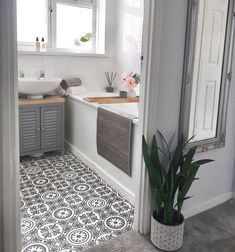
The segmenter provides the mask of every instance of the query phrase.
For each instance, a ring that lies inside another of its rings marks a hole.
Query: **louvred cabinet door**
[[[42,107],[41,110],[41,148],[44,150],[54,149],[58,149],[61,147],[62,141],[62,107],[57,105],[58,106],[54,106]]]
[[[24,153],[40,150],[41,146],[40,135],[40,108],[38,107],[32,107],[28,108],[20,108],[19,110],[19,114],[20,142],[20,154]]]

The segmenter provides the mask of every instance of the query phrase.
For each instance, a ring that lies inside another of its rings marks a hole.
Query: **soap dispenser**
[[[40,44],[39,39],[40,38],[36,37],[35,47],[37,52],[40,52]]]
[[[45,37],[42,37],[41,48],[42,52],[46,52],[46,44],[44,38]]]

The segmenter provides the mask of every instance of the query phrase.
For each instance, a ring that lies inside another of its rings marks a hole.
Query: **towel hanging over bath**
[[[113,112],[104,107],[98,107],[97,126],[97,150],[98,154],[110,162],[130,176],[131,176],[131,149],[132,143],[131,145],[132,137],[132,118],[128,116],[124,116]]]

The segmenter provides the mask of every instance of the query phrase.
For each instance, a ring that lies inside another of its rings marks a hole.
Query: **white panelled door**
[[[219,100],[221,77],[222,72],[226,30],[228,6],[229,0],[199,0],[199,10],[197,34],[197,39],[195,51],[195,59],[193,77],[193,94],[191,108],[190,129],[190,136],[195,135],[195,141],[212,138],[216,136],[217,121]]]

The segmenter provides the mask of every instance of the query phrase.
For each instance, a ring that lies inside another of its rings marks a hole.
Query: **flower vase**
[[[128,98],[135,98],[136,96],[136,91],[134,89],[130,89],[129,91],[128,89],[128,95],[127,93]]]

